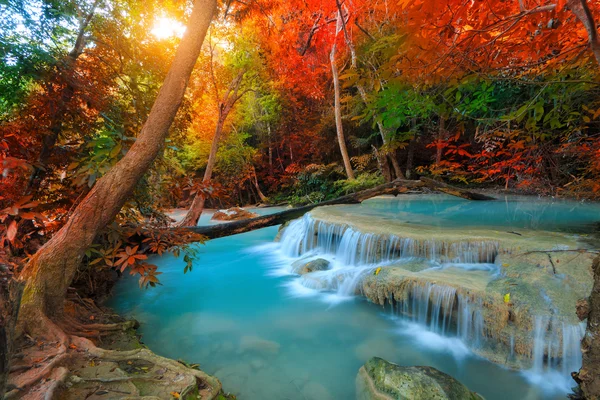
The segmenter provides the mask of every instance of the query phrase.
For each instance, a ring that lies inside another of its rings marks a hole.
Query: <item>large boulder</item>
[[[318,258],[310,261],[303,259],[295,261],[292,265],[292,272],[302,275],[312,272],[325,270],[329,269],[330,262],[322,258]]]
[[[357,400],[429,400],[433,399],[440,400],[480,400],[484,398],[471,391],[464,385],[450,376],[432,367],[420,366],[403,367],[374,356],[364,365],[360,368],[356,380]]]
[[[255,213],[251,212],[239,207],[235,207],[225,210],[219,210],[213,214],[212,220],[221,221],[233,221],[252,218],[258,217],[260,215]]]

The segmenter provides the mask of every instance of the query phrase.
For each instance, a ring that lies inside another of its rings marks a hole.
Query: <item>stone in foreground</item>
[[[356,380],[357,400],[402,400],[406,399],[415,400],[482,400],[483,398],[478,394],[469,390],[466,386],[450,376],[432,367],[420,366],[405,367],[394,364],[377,357],[373,357],[364,365],[360,368]]]
[[[303,259],[296,261],[292,264],[292,271],[297,274],[302,275],[312,272],[325,270],[329,269],[330,262],[322,258],[318,258],[310,261]]]

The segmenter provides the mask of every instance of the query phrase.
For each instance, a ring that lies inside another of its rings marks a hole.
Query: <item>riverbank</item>
[[[95,400],[123,398],[132,399],[175,399],[232,400],[236,397],[224,393],[220,381],[200,370],[197,365],[181,360],[174,360],[157,355],[144,344],[138,332],[139,324],[132,320],[126,320],[108,308],[96,306],[92,300],[81,298],[77,293],[71,292],[68,314],[77,315],[78,332],[70,332],[69,343],[63,354],[55,354],[55,350],[64,344],[59,341],[33,340],[25,335],[16,343],[6,400],[20,399]],[[45,375],[44,379],[33,380],[32,377]],[[76,326],[72,320],[70,327]]]

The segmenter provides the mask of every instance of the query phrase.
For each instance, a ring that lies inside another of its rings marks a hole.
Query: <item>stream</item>
[[[213,240],[198,246],[199,253],[192,272],[183,275],[184,263],[169,254],[149,261],[159,267],[162,286],[140,290],[135,277],[129,277],[119,282],[108,305],[120,314],[139,319],[144,343],[159,355],[199,364],[202,370],[219,378],[225,391],[236,394],[240,400],[291,399],[315,400],[355,398],[355,379],[358,368],[371,357],[377,356],[401,365],[427,365],[448,373],[487,399],[564,399],[573,381],[561,371],[513,371],[476,356],[460,338],[454,335],[444,335],[413,319],[407,319],[357,296],[342,296],[334,291],[320,291],[302,284],[302,279],[288,271],[296,256],[282,248],[286,243],[273,242],[279,227],[271,227],[235,236]],[[360,205],[338,206],[343,210],[361,215],[439,227],[493,227],[504,230],[538,229],[576,233],[585,236],[593,231],[600,215],[599,204],[524,198],[515,198],[492,202],[470,202],[445,196],[400,196],[396,198],[375,198]],[[210,224],[211,213],[204,213],[199,224]],[[278,212],[278,208],[252,210],[261,213]]]

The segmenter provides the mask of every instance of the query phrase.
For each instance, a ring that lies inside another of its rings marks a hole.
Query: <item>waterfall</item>
[[[430,267],[441,268],[452,265],[468,270],[485,270],[498,272],[499,267],[494,264],[500,251],[500,243],[492,240],[461,240],[417,239],[388,234],[365,233],[348,224],[327,222],[315,219],[307,213],[302,218],[292,221],[282,233],[280,243],[281,249],[286,257],[322,257],[331,262],[331,269],[312,272],[299,277],[296,281],[304,287],[320,291],[329,291],[343,297],[356,295],[364,278],[378,267],[412,260]],[[484,312],[487,318],[492,318],[482,298],[451,286],[419,279],[417,274],[398,281],[398,290],[386,295],[392,314],[401,315],[403,319],[443,337],[456,338],[470,348],[480,350],[483,354],[490,349],[501,349],[504,345],[508,358],[517,365],[533,365],[526,372],[541,379],[551,381],[564,386],[570,383],[570,373],[581,366],[580,342],[584,334],[583,324],[573,324],[556,316],[550,317],[536,316],[533,321],[534,327],[530,337],[531,353],[527,355],[518,352],[518,348],[523,346],[519,341],[528,339],[527,334],[521,337],[512,332],[505,342],[499,340],[491,330],[486,330]],[[542,291],[542,297],[551,303],[549,297]],[[561,377],[547,378],[548,373]]]
[[[533,362],[532,372],[540,374],[550,369],[560,371],[563,376],[569,376],[571,372],[579,370],[582,363],[582,358],[580,346],[585,332],[585,328],[583,324],[570,324],[555,317],[548,317],[536,316],[534,320],[533,343],[533,350],[532,354]]]
[[[392,309],[415,322],[428,327],[431,331],[444,336],[456,336],[478,348],[481,344],[483,339],[484,323],[481,304],[475,304],[466,296],[456,291],[453,287],[417,281],[411,281],[406,289],[405,298],[395,299],[396,305],[392,305]]]
[[[312,251],[334,256],[339,264],[353,266],[394,262],[401,259],[419,258],[438,263],[462,263],[466,264],[493,263],[499,251],[499,242],[486,240],[449,242],[431,239],[423,240],[399,237],[395,235],[387,235],[361,232],[346,224],[337,224],[316,220],[308,213],[301,218],[290,223],[283,233],[281,239],[282,250],[288,256],[297,257]]]

